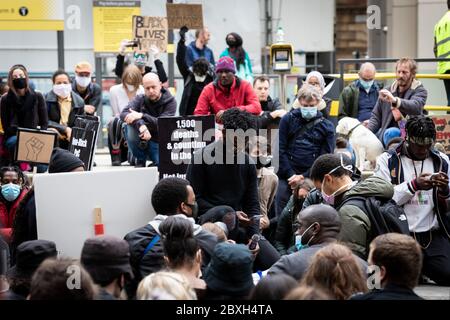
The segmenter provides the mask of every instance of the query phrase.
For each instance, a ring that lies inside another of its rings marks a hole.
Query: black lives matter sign
[[[214,141],[215,133],[215,120],[213,115],[208,116],[197,116],[175,117],[162,117],[158,119],[159,153],[159,165],[160,179],[171,177],[176,177],[185,178],[187,167],[191,160],[194,152],[206,146],[210,143]]]

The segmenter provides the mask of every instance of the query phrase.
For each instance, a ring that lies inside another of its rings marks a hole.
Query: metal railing
[[[342,91],[344,87],[344,77],[345,65],[352,64],[357,64],[366,62],[377,63],[394,63],[398,61],[400,59],[388,58],[369,58],[365,59],[340,59],[336,62],[339,64],[339,75],[341,80],[339,86],[339,90]],[[417,58],[413,59],[418,63],[425,62],[435,62],[450,61],[450,58]]]

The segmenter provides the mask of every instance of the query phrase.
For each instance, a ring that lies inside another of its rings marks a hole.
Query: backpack
[[[345,205],[353,205],[361,209],[369,218],[371,225],[370,234],[368,240],[369,244],[376,236],[387,233],[399,233],[407,235],[410,235],[407,217],[403,208],[397,205],[395,201],[391,199],[387,200],[381,200],[375,197],[351,196],[343,201],[337,210],[338,210]]]

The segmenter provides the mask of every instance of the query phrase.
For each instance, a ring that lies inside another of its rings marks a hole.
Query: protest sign
[[[133,37],[135,41],[137,41],[138,45],[135,49],[135,51],[140,52],[148,52],[149,48],[153,45],[157,46],[161,52],[166,52],[167,48],[168,40],[168,25],[166,17],[133,16]]]

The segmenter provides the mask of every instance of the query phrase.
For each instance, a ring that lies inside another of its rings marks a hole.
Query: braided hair
[[[422,115],[416,115],[412,116],[407,120],[406,127],[408,138],[423,138],[421,139],[428,138],[434,140],[436,139],[436,130],[435,125],[432,119],[426,116]]]
[[[27,179],[23,172],[16,166],[5,166],[0,169],[0,181],[3,180],[4,176],[6,172],[16,172],[20,181],[22,181],[22,185],[27,185]]]

